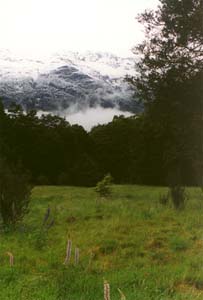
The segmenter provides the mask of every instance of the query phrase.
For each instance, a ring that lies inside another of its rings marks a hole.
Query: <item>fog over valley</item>
[[[122,115],[126,117],[132,116],[133,114],[129,112],[119,110],[118,108],[105,108],[101,107],[97,106],[99,107],[89,108],[80,111],[66,110],[59,112],[52,112],[52,114],[57,115],[63,117],[72,125],[77,124],[82,126],[88,131],[90,131],[92,127],[96,126],[99,124],[105,124],[110,122],[113,120],[114,116],[120,116]],[[44,114],[47,114],[51,112],[48,112],[38,111],[37,115],[40,116]]]
[[[8,108],[14,102],[21,105],[26,112],[32,109],[37,110],[38,114],[45,114],[49,113],[59,115],[65,117],[72,124],[76,123],[82,125],[88,130],[94,125],[106,123],[112,121],[114,115],[123,115],[127,116],[139,112],[142,108],[139,103],[133,96],[133,92],[128,84],[125,80],[125,76],[134,74],[134,59],[131,57],[123,58],[107,52],[95,52],[87,51],[82,53],[69,51],[58,53],[45,57],[21,57],[7,50],[0,50],[0,95],[6,108]]]

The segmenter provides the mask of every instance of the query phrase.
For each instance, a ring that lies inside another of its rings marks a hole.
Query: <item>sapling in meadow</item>
[[[102,180],[97,183],[95,190],[100,197],[106,197],[111,196],[112,192],[112,186],[111,188],[113,180],[113,179],[111,175],[109,174],[107,174]]]

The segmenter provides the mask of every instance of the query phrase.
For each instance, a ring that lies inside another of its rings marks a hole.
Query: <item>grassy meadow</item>
[[[167,191],[163,188],[125,185],[127,186],[113,186],[113,193],[110,199],[99,199],[93,188],[63,187],[35,187],[32,193],[30,211],[16,230],[1,230],[0,237],[0,300],[98,300],[103,299],[103,283],[104,279],[109,282],[111,289],[111,300],[121,299],[132,300],[188,300],[203,299],[203,194],[199,188],[187,188],[188,198],[185,209],[181,211],[175,211],[170,203],[162,206],[159,202],[159,196]],[[65,266],[66,248],[68,239],[72,241],[72,249],[70,262]],[[10,267],[8,251],[12,253],[14,258],[14,264]],[[79,263],[75,263],[75,248],[79,248]],[[50,207],[50,214],[46,222],[44,218],[48,207]],[[118,289],[122,291],[124,295],[120,295]]]

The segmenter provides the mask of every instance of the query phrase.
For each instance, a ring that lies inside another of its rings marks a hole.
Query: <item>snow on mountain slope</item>
[[[36,77],[39,73],[48,72],[61,66],[66,65],[77,66],[81,71],[96,75],[100,74],[104,76],[108,76],[116,78],[122,77],[128,74],[134,74],[134,62],[132,58],[121,58],[109,53],[94,53],[89,51],[83,53],[67,51],[69,52],[64,51],[59,54],[56,53],[51,56],[42,57],[38,57],[33,54],[31,57],[25,57],[23,58],[16,55],[8,50],[0,50],[0,77],[21,77],[27,76]]]
[[[131,58],[121,58],[108,53],[97,53],[87,52],[83,53],[73,52],[65,52],[46,57],[35,57],[35,55],[29,58],[17,56],[7,50],[0,50],[0,96],[7,107],[13,102],[19,103],[26,109],[34,109],[53,112],[68,111],[76,112],[85,110],[89,108],[95,108],[99,107],[108,108],[114,108],[118,110],[125,111],[136,112],[140,110],[140,107],[133,98],[133,92],[123,78],[128,74],[134,74],[134,60]]]

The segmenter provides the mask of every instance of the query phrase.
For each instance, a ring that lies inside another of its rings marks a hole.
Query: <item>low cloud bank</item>
[[[116,108],[106,108],[99,107],[95,108],[89,108],[84,111],[80,111],[73,113],[68,113],[64,115],[67,121],[71,124],[78,124],[82,126],[88,131],[90,131],[92,127],[97,125],[100,124],[105,124],[111,122],[114,116],[116,116],[123,115],[127,117],[133,115],[132,113],[128,112],[123,112]]]
[[[129,112],[123,111],[122,111],[118,108],[103,108],[99,106],[97,107],[91,108],[87,108],[84,110],[79,110],[75,108],[77,107],[72,107],[67,110],[59,111],[52,112],[38,111],[37,115],[40,116],[44,114],[48,114],[57,115],[65,118],[71,125],[76,124],[83,126],[87,131],[90,131],[92,127],[96,126],[100,124],[104,124],[108,123],[112,121],[114,116],[118,116],[122,115],[126,117],[132,116],[133,114]]]

